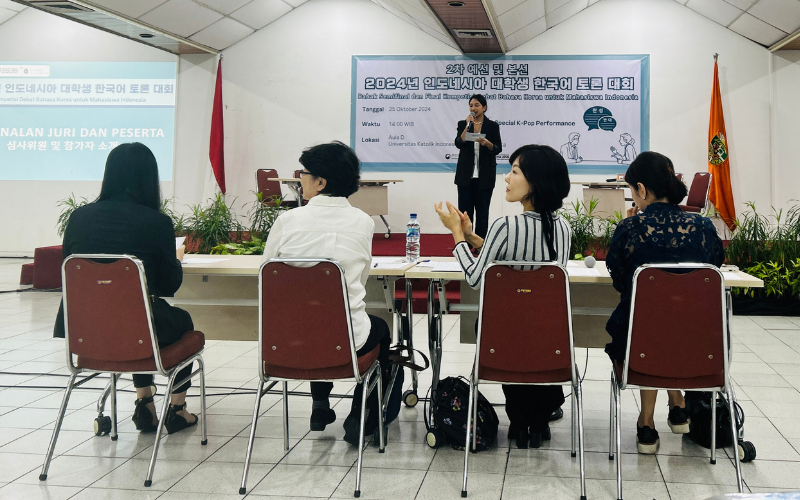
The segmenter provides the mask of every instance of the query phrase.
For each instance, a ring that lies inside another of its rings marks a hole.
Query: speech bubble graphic
[[[617,124],[615,118],[608,116],[604,116],[598,120],[598,128],[607,131],[613,131]]]
[[[613,117],[611,111],[604,107],[598,107],[593,107],[586,110],[583,116],[584,123],[588,126],[588,130],[599,129],[599,121],[604,117]]]

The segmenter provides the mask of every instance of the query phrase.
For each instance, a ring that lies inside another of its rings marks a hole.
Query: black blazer
[[[158,211],[132,201],[115,199],[92,203],[78,208],[72,213],[65,232],[62,250],[64,258],[77,253],[131,254],[143,261],[149,293],[156,297],[171,297],[180,287],[183,275],[181,263],[176,257],[174,231],[170,217]],[[161,310],[174,309],[163,303],[152,309],[159,340],[166,340],[170,333],[159,327],[162,320]],[[64,337],[63,311],[60,306],[54,330],[54,337]],[[186,330],[176,333],[181,336]]]
[[[502,150],[502,142],[498,123],[484,117],[481,131],[494,146],[492,150],[484,146],[480,146],[479,153],[479,185],[481,190],[490,190],[494,188],[496,179],[496,157]],[[474,169],[474,142],[461,140],[461,135],[466,126],[466,119],[458,122],[455,146],[460,150],[454,183],[460,187],[468,187],[472,178]]]

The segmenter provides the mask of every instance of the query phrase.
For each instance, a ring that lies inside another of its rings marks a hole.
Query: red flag
[[[212,114],[209,153],[209,157],[217,184],[224,195],[226,191],[225,180],[224,157],[224,138],[223,115],[222,80],[221,67],[222,57],[220,57],[216,80]]]
[[[708,140],[708,166],[712,176],[708,197],[729,229],[734,230],[736,217],[730,177],[729,146],[726,135],[721,98],[720,94],[717,62],[715,57]]]

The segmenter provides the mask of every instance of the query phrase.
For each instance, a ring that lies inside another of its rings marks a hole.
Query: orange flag
[[[712,93],[711,100],[708,142],[708,169],[712,176],[708,197],[729,229],[734,230],[736,217],[730,177],[729,145],[727,141],[720,93],[717,62],[715,57]]]

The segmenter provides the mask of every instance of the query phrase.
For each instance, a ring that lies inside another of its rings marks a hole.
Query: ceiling
[[[178,43],[166,50],[181,53],[181,40],[187,41],[196,49],[212,52],[225,49],[302,5],[308,0],[78,0],[84,4],[106,10],[119,19],[130,19],[137,28],[149,27]],[[488,29],[498,38],[491,43],[500,48],[486,52],[504,52],[516,48],[601,0],[464,0],[465,7],[449,7],[441,0],[370,0],[393,14],[446,44],[463,52],[475,52],[467,48],[473,42],[453,36],[452,28],[470,28],[474,26],[456,26],[451,23],[460,16],[449,16],[442,10],[471,8],[473,3],[483,4],[481,27]],[[792,42],[800,27],[800,0],[674,0],[686,7],[751,40],[773,50],[793,48],[800,49],[800,38]],[[0,25],[25,8],[25,0],[0,0]],[[112,31],[116,30],[99,24],[100,28]],[[137,35],[119,33],[132,38]]]

